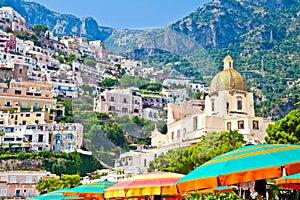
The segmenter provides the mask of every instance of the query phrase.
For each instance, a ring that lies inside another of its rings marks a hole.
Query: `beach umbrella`
[[[88,198],[99,199],[103,199],[103,197],[104,189],[117,183],[105,180],[100,180],[102,181],[97,181],[92,183],[86,184],[72,188],[67,191],[63,192],[63,195],[66,196],[82,196]]]
[[[178,192],[174,183],[185,175],[182,174],[166,172],[152,172],[147,174],[139,175],[135,176],[120,182],[104,190],[104,198],[119,198],[138,197],[154,195],[173,196],[178,196]]]
[[[219,186],[226,186],[239,183],[270,178],[280,178],[283,174],[283,168],[288,175],[300,172],[300,145],[280,144],[276,145],[262,144],[257,145],[251,145],[242,147],[214,158],[192,171],[181,179],[176,184],[178,189],[181,194],[191,191],[197,191],[202,189],[211,188]]]
[[[213,193],[220,193],[227,192],[231,192],[233,191],[233,187],[227,186],[219,186],[217,187],[211,188],[200,190],[196,193],[204,194]]]
[[[83,197],[76,196],[76,195],[65,197],[63,194],[63,192],[65,192],[71,189],[66,188],[63,188],[61,189],[55,190],[51,192],[38,196],[31,198],[31,200],[56,200],[71,199],[75,199],[73,200],[79,199],[83,199]]]
[[[280,178],[274,180],[275,184],[282,186],[280,187],[295,189],[300,190],[300,173],[297,173],[292,175],[286,176],[284,176]]]

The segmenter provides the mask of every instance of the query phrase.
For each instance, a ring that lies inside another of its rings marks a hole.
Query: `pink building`
[[[0,174],[0,198],[5,199],[22,199],[39,195],[38,191],[36,189],[36,185],[39,180],[43,178],[51,177],[52,176],[56,177],[56,175],[50,173],[45,171],[1,171]]]
[[[2,51],[6,53],[11,52],[9,51],[15,52],[16,50],[17,38],[13,34],[4,32],[2,31],[0,31],[0,51]]]
[[[95,98],[94,101],[94,111],[106,113],[115,112],[120,115],[127,115],[136,116],[141,118],[142,116],[142,98],[138,89],[133,88],[130,88],[126,89],[120,89],[106,90]]]

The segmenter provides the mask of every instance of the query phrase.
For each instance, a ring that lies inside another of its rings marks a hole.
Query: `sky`
[[[107,26],[112,28],[125,29],[153,28],[158,27],[164,27],[183,18],[204,4],[213,1],[211,0],[25,0],[27,1],[31,1],[39,3],[51,10],[63,14],[72,14],[79,18],[86,17],[92,17],[97,21],[99,26]]]

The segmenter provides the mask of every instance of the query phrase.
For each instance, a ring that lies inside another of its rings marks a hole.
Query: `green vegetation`
[[[100,86],[105,88],[112,87],[116,85],[117,85],[118,81],[118,79],[116,78],[108,78],[104,79],[104,80],[100,82]]]
[[[41,195],[47,193],[48,193],[61,188],[72,188],[77,186],[81,184],[80,181],[80,176],[77,174],[72,175],[62,174],[60,179],[53,177],[45,178],[38,181],[37,184],[36,188],[39,192]]]
[[[36,35],[40,36],[41,34],[45,34],[45,33],[48,29],[48,27],[40,24],[37,24],[33,26],[33,31],[34,31]]]
[[[35,170],[40,169],[46,170],[59,175],[64,174],[79,174],[83,176],[98,169],[102,169],[100,163],[92,156],[80,154],[76,152],[66,153],[65,152],[57,153],[50,151],[43,150],[38,152],[31,152],[9,153],[2,153],[0,156],[1,160],[13,159],[24,160],[35,160],[42,159],[43,161],[42,166],[36,166]],[[87,162],[90,165],[86,165]]]
[[[245,142],[243,139],[243,135],[234,130],[229,132],[224,131],[219,133],[211,133],[206,136],[203,136],[201,141],[194,146],[190,147],[185,151],[184,151],[180,157],[172,162],[162,170],[173,172],[186,174],[199,166],[209,160],[217,156],[235,149],[241,147]]]
[[[120,78],[119,82],[121,86],[126,88],[131,87],[140,87],[149,83],[149,80],[140,76],[134,76],[134,77],[127,75],[125,75]]]
[[[267,143],[272,144],[300,144],[300,114],[299,110],[292,110],[283,118],[277,121],[276,121],[274,125],[270,124],[267,129],[268,136],[265,139]]]

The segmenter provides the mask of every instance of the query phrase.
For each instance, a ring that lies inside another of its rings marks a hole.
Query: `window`
[[[28,189],[28,196],[33,196],[33,189]]]
[[[33,108],[39,108],[39,103],[34,103]]]
[[[21,90],[15,90],[15,94],[21,94]]]
[[[11,176],[10,179],[10,183],[16,183],[16,176]]]
[[[29,117],[30,117],[30,114],[27,114],[24,116]]]
[[[144,167],[147,167],[147,161],[148,160],[144,159]]]
[[[26,183],[32,183],[32,176],[26,176]]]
[[[177,138],[180,138],[180,130],[177,130]]]
[[[22,102],[22,106],[23,108],[27,108],[27,102]]]
[[[242,102],[242,98],[243,97],[239,96],[237,98],[237,110],[242,110],[243,108]]]
[[[238,129],[244,129],[244,121],[238,121]]]
[[[172,132],[171,134],[171,138],[173,141],[174,137],[174,132]]]
[[[125,113],[127,113],[128,112],[128,108],[122,108],[122,112]]]
[[[197,125],[198,127],[198,121],[197,117],[194,117],[193,120],[193,130],[197,130],[198,129]]]
[[[253,129],[259,129],[259,122],[256,120],[254,120],[253,123]]]
[[[19,197],[20,195],[20,189],[16,189],[16,191],[15,196]]]
[[[227,130],[231,130],[231,122],[227,122]]]
[[[134,113],[139,113],[139,109],[134,109]]]
[[[116,101],[115,100],[114,97],[111,97],[110,100],[112,102]]]
[[[7,189],[1,189],[1,195],[2,197],[6,197],[7,195]]]
[[[213,113],[215,110],[215,104],[214,99],[211,103],[211,109]]]
[[[66,136],[66,139],[69,140],[73,140],[74,139],[74,135],[72,133],[68,133]]]
[[[152,118],[152,112],[150,110],[149,114],[149,118]]]
[[[61,134],[57,134],[56,133],[55,138],[56,143],[62,143],[62,135]]]
[[[12,106],[10,101],[7,101],[5,105],[6,106]]]
[[[229,102],[227,102],[226,105],[226,111],[228,114],[229,110]]]
[[[41,117],[41,113],[37,113],[36,116],[37,117]]]
[[[39,134],[38,137],[38,142],[43,142],[44,138],[42,134]]]
[[[73,148],[73,147],[72,143],[68,143],[66,146],[67,151],[68,150],[72,150]]]
[[[108,110],[111,111],[115,111],[115,106],[110,106]]]
[[[123,103],[127,103],[127,99],[125,97],[123,100]]]

